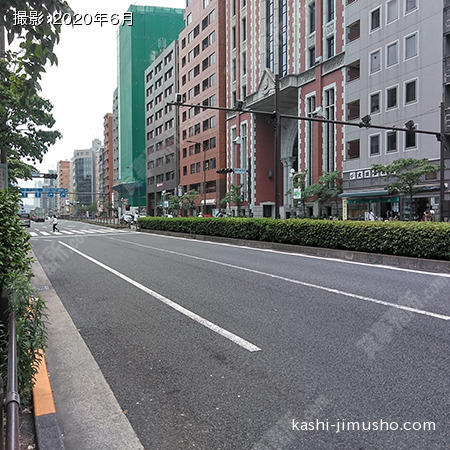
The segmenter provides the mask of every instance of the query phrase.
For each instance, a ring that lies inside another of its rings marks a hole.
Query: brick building
[[[226,78],[226,63],[225,59],[226,31],[225,18],[226,2],[215,0],[188,0],[185,13],[186,28],[180,33],[180,92],[185,103],[209,106],[225,106]],[[212,214],[221,207],[221,201],[226,193],[226,183],[225,176],[215,172],[226,165],[226,116],[224,111],[212,110],[204,110],[199,107],[180,107],[179,111],[180,117],[180,182],[183,193],[195,189],[200,193],[199,208],[206,214]]]

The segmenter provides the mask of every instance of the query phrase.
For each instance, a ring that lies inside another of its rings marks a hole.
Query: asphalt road
[[[105,228],[61,220],[59,234],[51,234],[49,224],[32,224],[32,248],[92,353],[146,449],[438,449],[449,448],[449,363],[450,275],[394,269],[293,254]]]

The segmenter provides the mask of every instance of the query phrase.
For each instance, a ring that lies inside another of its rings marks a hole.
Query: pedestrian
[[[376,219],[376,217],[372,209],[371,208],[368,214],[368,220],[371,221],[375,221]]]
[[[59,230],[57,226],[58,225],[58,221],[56,215],[54,215],[51,223],[52,223],[53,228],[53,232],[58,231],[59,233]]]

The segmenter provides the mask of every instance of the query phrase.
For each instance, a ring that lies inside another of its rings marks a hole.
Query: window
[[[187,25],[190,25],[192,22],[192,13],[189,13],[186,20]]]
[[[417,8],[417,0],[406,0],[405,9],[405,13],[408,13],[412,11]]]
[[[387,3],[387,22],[388,24],[398,19],[398,0],[389,0]]]
[[[242,75],[246,75],[247,71],[247,53],[245,52],[243,52],[241,56],[241,67]]]
[[[360,117],[360,99],[347,103],[347,119],[350,120],[354,120]]]
[[[331,58],[334,56],[335,52],[335,42],[334,35],[333,37],[327,38],[327,58]]]
[[[360,143],[359,138],[358,140],[348,141],[347,144],[347,159],[352,159],[359,158],[360,156]]]
[[[351,24],[347,27],[347,34],[346,38],[348,43],[352,42],[360,38],[360,20],[357,20],[357,21]]]
[[[380,104],[380,92],[376,92],[378,93],[371,94],[370,97],[370,114],[375,114],[380,112],[381,105]]]
[[[370,15],[370,30],[373,31],[379,28],[380,28],[380,23],[381,23],[380,19],[381,11],[380,13],[380,8],[377,8],[377,9],[371,12]]]
[[[370,156],[376,156],[380,154],[380,134],[375,134],[377,135],[371,135],[369,139],[370,151]]]
[[[397,86],[390,88],[387,89],[387,97],[386,101],[387,109],[391,109],[397,107]]]
[[[418,35],[414,34],[405,38],[405,59],[409,59],[415,56],[417,56],[417,36]]]
[[[326,12],[327,16],[327,22],[334,20],[335,16],[335,0],[327,0],[327,7]]]
[[[398,63],[398,41],[387,46],[387,53],[386,58],[387,56],[387,61],[386,63],[388,67],[394,65]]]
[[[242,41],[245,42],[247,38],[247,19],[245,18],[243,18],[241,22],[242,36]]]
[[[370,54],[370,73],[375,73],[381,70],[381,55],[379,50],[376,51]]]
[[[347,66],[347,82],[351,82],[352,81],[360,78],[360,62],[361,61],[357,60]]]
[[[387,143],[386,152],[388,153],[397,151],[397,132],[395,131],[388,131],[386,137],[387,135]]]
[[[312,33],[316,31],[316,6],[315,1],[308,6],[308,17],[309,33]]]
[[[316,51],[315,46],[308,49],[309,61],[309,67],[313,67],[315,65],[316,57]]]
[[[231,32],[232,49],[235,49],[236,47],[236,28],[237,27],[233,26]]]
[[[416,133],[410,131],[405,133],[405,148],[408,149],[415,148],[416,146]]]
[[[405,104],[411,103],[416,101],[417,100],[416,91],[416,80],[411,80],[413,81],[406,82],[405,85]]]

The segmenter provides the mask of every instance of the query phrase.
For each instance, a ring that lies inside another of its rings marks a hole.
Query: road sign
[[[301,199],[302,193],[302,192],[301,188],[294,188],[293,194],[293,198],[296,199]]]
[[[240,174],[242,175],[247,173],[247,169],[241,168],[235,168],[234,171],[235,174]]]

